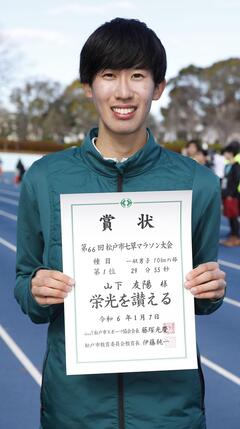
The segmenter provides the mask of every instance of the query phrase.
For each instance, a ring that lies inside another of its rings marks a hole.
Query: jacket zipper
[[[123,429],[125,428],[124,411],[124,405],[123,378],[123,374],[118,374],[118,407],[119,425],[119,429]],[[117,188],[117,192],[122,192],[123,178],[123,176],[119,174],[118,175]]]
[[[123,429],[125,428],[124,411],[124,403],[123,384],[123,374],[118,374],[118,407],[119,425],[119,429]]]
[[[118,174],[117,187],[117,192],[122,192],[123,176],[120,174]]]

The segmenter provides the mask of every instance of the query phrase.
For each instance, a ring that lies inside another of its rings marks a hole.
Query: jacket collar
[[[113,160],[105,159],[103,157],[96,149],[92,143],[92,139],[98,135],[98,128],[93,128],[85,138],[83,143],[77,152],[88,166],[88,167],[105,176],[115,176],[119,174],[124,175],[129,177],[137,175],[147,170],[149,170],[159,157],[161,153],[161,147],[155,140],[150,130],[148,129],[149,136],[145,145],[138,151],[123,162],[117,162]]]

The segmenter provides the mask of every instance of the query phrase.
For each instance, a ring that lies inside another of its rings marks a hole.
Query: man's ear
[[[160,98],[166,86],[166,82],[165,78],[162,82],[156,85],[154,90],[153,97],[152,99],[155,100],[161,99]]]
[[[92,90],[90,85],[86,83],[84,83],[83,86],[84,92],[86,97],[88,98],[92,98]]]

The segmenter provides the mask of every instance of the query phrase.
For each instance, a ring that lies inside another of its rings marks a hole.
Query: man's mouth
[[[111,109],[116,113],[122,115],[128,115],[132,113],[136,110],[136,107],[112,107]]]

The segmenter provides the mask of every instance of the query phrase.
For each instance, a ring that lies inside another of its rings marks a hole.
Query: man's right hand
[[[41,305],[47,305],[58,304],[63,303],[69,292],[71,291],[74,284],[74,280],[68,276],[59,271],[40,269],[32,279],[31,286],[31,291],[33,296],[37,302]]]

